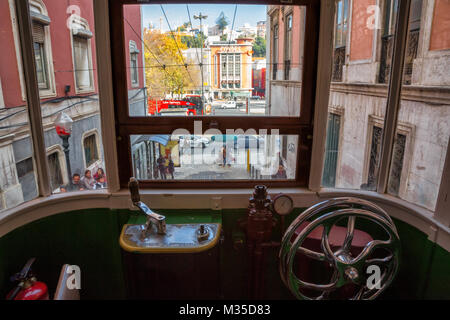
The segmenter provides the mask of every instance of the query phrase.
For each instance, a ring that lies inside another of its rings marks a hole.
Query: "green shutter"
[[[324,167],[323,171],[322,184],[325,187],[335,187],[336,180],[336,176],[337,160],[339,148],[340,117],[339,115],[330,113],[328,117],[328,123],[326,143]]]

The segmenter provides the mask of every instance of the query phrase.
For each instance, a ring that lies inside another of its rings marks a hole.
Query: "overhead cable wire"
[[[236,3],[233,17],[232,26],[230,33],[228,45],[230,45],[233,31],[234,29],[235,20],[237,11],[237,6],[238,6]]]
[[[161,3],[160,5],[161,9],[164,15],[166,21],[168,25],[170,32],[178,50],[180,57],[182,60],[184,66],[192,82],[194,82],[194,81],[188,69],[188,65],[185,63],[183,54],[182,53],[178,45],[178,43],[174,35],[170,24],[168,18],[162,5]]]
[[[166,65],[161,63],[158,58],[153,52],[147,45],[145,42],[132,26],[128,20],[124,17],[124,19],[135,34],[140,40],[151,54],[155,59],[157,63],[161,66],[168,76],[172,78],[172,79],[176,81],[176,78],[166,70]]]
[[[188,4],[186,4],[186,7],[188,15],[189,21],[191,28],[193,28],[193,23],[192,25],[191,17],[189,9]],[[199,63],[199,67],[201,66],[202,62],[202,60],[201,62],[198,54],[198,50],[195,50],[198,63]],[[204,40],[202,36],[201,46],[202,45],[203,47],[203,40]],[[202,32],[202,30],[199,31]],[[202,59],[203,61],[203,56]]]

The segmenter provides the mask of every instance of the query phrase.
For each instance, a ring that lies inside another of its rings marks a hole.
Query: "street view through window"
[[[286,6],[206,4],[161,4],[155,5],[124,5],[124,23],[127,75],[129,116],[159,118],[171,116],[185,117],[204,116],[232,117],[236,118],[270,116],[299,117],[301,113],[302,65],[306,8],[299,6]],[[273,130],[231,130],[225,133],[215,130],[187,132],[181,128],[182,133],[169,132],[165,135],[132,135],[130,139],[133,170],[136,177],[143,180],[238,180],[275,179],[293,180],[296,176],[298,135],[281,135]],[[141,17],[143,29],[132,25],[135,16]],[[279,41],[271,36],[273,28],[277,28]]]

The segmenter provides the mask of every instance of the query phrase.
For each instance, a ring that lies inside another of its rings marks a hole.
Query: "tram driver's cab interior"
[[[104,299],[159,300],[347,300],[450,299],[450,196],[450,86],[449,1],[389,0],[378,2],[347,0],[240,1],[167,1],[162,4],[144,0],[81,0],[70,4],[57,0],[9,0],[0,2],[0,40],[4,51],[0,63],[0,292],[6,300],[97,300]]]

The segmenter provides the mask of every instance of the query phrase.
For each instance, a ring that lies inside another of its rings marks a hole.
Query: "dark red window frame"
[[[145,188],[205,188],[250,187],[260,183],[272,187],[306,187],[308,182],[311,157],[314,107],[315,101],[319,31],[320,5],[320,0],[292,0],[291,4],[286,1],[251,1],[247,0],[237,1],[177,1],[166,0],[164,4],[193,3],[242,4],[275,5],[301,5],[306,7],[305,37],[301,100],[301,113],[299,117],[230,117],[208,116],[174,117],[129,117],[128,112],[128,99],[125,38],[124,31],[123,6],[133,4],[143,5],[157,3],[134,0],[109,0],[111,50],[115,112],[115,123],[116,127],[119,175],[121,187],[126,188],[130,177],[133,175],[130,136],[136,134],[169,134],[179,127],[194,132],[194,121],[199,120],[203,121],[203,129],[216,128],[224,132],[228,129],[267,129],[270,135],[270,129],[279,129],[279,135],[298,135],[296,174],[295,180],[213,180],[209,181],[195,180],[174,180],[154,181],[148,180],[140,181],[141,186]]]

